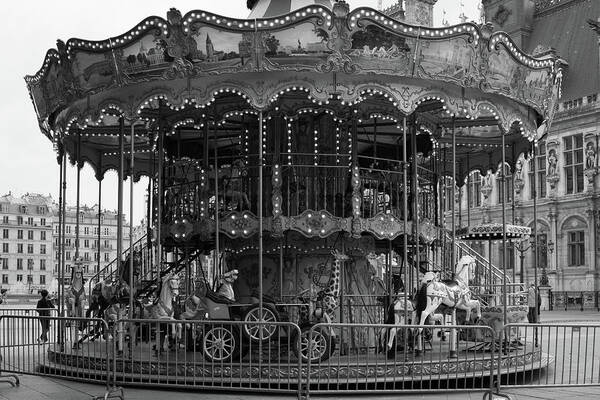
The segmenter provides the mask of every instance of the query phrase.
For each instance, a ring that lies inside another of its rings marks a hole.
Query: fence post
[[[107,339],[105,347],[106,365],[106,388],[103,396],[94,397],[93,400],[106,400],[114,398],[125,399],[123,388],[116,385],[116,327],[115,330],[110,332],[113,338],[111,346]],[[103,319],[102,321],[105,334],[108,334],[109,330],[108,323]],[[117,320],[115,327],[119,325]]]
[[[0,345],[0,349],[2,349],[2,352],[0,352],[0,382],[4,382],[8,383],[13,387],[19,386],[20,385],[20,381],[17,375],[11,374],[3,374],[2,368],[3,362],[3,351],[5,347]],[[2,327],[3,320],[3,316],[1,314],[0,316],[0,327]],[[0,329],[0,332],[2,332],[2,329]]]

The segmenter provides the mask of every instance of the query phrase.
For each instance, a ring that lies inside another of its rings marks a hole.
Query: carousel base
[[[329,361],[309,366],[302,364],[301,368],[297,362],[276,362],[263,360],[259,364],[257,355],[249,357],[253,362],[230,363],[224,364],[204,362],[201,355],[183,351],[164,353],[157,357],[149,347],[138,346],[131,357],[118,356],[116,360],[116,382],[120,385],[130,385],[185,386],[191,389],[214,388],[232,389],[255,388],[294,390],[298,389],[299,373],[304,383],[309,373],[311,390],[325,390],[418,389],[463,387],[467,385],[481,386],[480,380],[489,380],[492,361],[495,380],[498,373],[504,378],[514,374],[525,374],[544,369],[552,363],[553,357],[528,344],[505,354],[497,353],[473,352],[465,349],[474,346],[475,342],[461,342],[463,350],[459,350],[456,358],[448,358],[449,353],[443,349],[439,354],[429,351],[420,356],[399,351],[393,360],[387,359],[385,354],[362,354],[340,355],[336,352]],[[41,372],[70,379],[82,379],[105,380],[110,361],[105,354],[94,354],[94,347],[84,344],[80,350],[65,349],[61,351],[58,346],[48,348],[48,358],[40,365]]]

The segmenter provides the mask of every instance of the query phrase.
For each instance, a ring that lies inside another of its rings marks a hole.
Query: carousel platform
[[[251,352],[241,362],[213,363],[205,361],[200,352],[195,353],[183,350],[166,352],[158,356],[149,345],[137,346],[130,356],[116,356],[116,382],[121,385],[137,385],[150,384],[164,386],[243,388],[263,387],[272,389],[295,390],[301,381],[303,385],[309,375],[311,390],[419,389],[453,387],[459,387],[477,380],[477,386],[484,385],[492,374],[504,378],[511,375],[530,373],[543,370],[553,362],[553,356],[542,351],[529,343],[513,346],[507,354],[471,351],[466,349],[477,347],[477,342],[461,342],[456,358],[449,358],[449,349],[447,343],[416,357],[412,352],[398,351],[393,359],[388,359],[385,354],[376,354],[372,348],[343,355],[336,351],[329,360],[308,366],[305,362],[301,364],[290,354],[286,354],[284,349],[278,357],[268,351],[263,351],[263,357],[258,357],[258,352]],[[47,374],[73,379],[105,380],[111,364],[97,343],[84,344],[80,350],[65,349],[61,351],[58,346],[48,346],[48,356],[39,366],[40,371]]]

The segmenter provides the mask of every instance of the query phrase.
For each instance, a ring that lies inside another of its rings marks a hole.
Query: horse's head
[[[226,272],[222,277],[223,282],[227,283],[232,284],[237,280],[239,272],[237,269],[233,269],[233,270]]]
[[[168,274],[163,277],[162,282],[162,288],[161,293],[166,290],[169,290],[170,294],[169,298],[170,297],[173,298],[178,295],[179,295],[179,278],[177,275],[169,274]]]
[[[421,280],[421,285],[427,285],[433,282],[437,279],[437,276],[435,272],[429,271],[424,274]]]

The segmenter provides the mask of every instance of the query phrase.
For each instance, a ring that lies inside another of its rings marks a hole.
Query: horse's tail
[[[427,284],[423,284],[417,293],[416,300],[415,313],[416,311],[416,323],[420,323],[420,317],[422,312],[426,309],[427,305],[427,289],[428,285]]]

